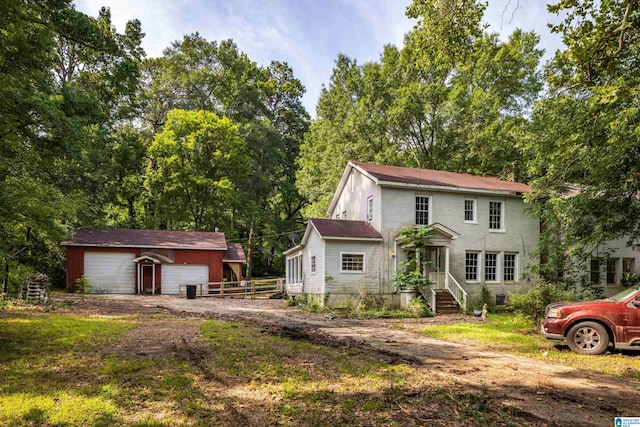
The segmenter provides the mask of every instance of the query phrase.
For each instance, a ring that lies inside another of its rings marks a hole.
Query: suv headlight
[[[562,317],[560,308],[550,308],[547,313],[546,317],[553,318],[560,318]]]

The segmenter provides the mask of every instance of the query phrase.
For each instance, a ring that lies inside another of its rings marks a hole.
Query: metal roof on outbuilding
[[[227,251],[228,247],[224,234],[219,232],[202,232],[180,231],[123,229],[82,228],[73,233],[68,239],[62,241],[61,245],[67,246],[125,247],[134,248],[179,249],[210,250],[220,250]]]

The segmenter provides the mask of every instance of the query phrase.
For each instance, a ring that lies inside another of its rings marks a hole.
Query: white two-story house
[[[287,251],[287,288],[290,293],[302,293],[316,297],[332,306],[361,291],[391,296],[395,293],[392,278],[406,254],[398,238],[400,230],[412,226],[433,225],[435,233],[423,255],[429,261],[424,268],[436,288],[448,289],[459,298],[462,294],[478,295],[485,284],[499,301],[521,286],[520,280],[526,268],[537,261],[532,256],[538,245],[540,236],[540,221],[527,213],[523,195],[531,189],[525,184],[501,180],[494,177],[372,164],[349,161],[329,206],[327,219],[310,219],[300,245]]]

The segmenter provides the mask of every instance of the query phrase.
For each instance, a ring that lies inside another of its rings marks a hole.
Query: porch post
[[[141,269],[139,261],[137,264],[136,262],[136,270],[137,276],[136,274],[137,288],[137,293],[140,294],[142,293],[141,288],[142,287],[141,282]]]
[[[152,265],[152,295],[155,295],[155,279],[156,281],[155,274],[155,269],[156,265],[154,262]]]
[[[448,290],[449,286],[449,248],[447,245],[445,248],[445,286]]]

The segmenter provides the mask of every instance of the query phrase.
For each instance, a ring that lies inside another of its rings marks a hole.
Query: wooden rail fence
[[[279,278],[275,279],[269,279],[234,282],[215,282],[195,284],[197,292],[197,296],[202,297],[232,297],[253,298],[259,295],[272,295],[284,292],[284,278]],[[179,297],[185,297],[187,286],[192,286],[185,284],[179,284]]]

